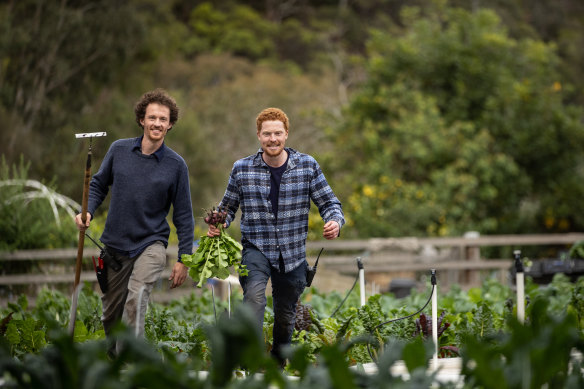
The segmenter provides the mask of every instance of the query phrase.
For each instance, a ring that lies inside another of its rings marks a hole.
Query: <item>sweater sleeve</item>
[[[173,202],[173,222],[177,230],[177,234],[179,242],[178,259],[180,259],[183,254],[192,255],[194,232],[194,222],[191,199],[188,168],[184,162],[178,174],[178,180],[176,193]]]
[[[113,177],[112,172],[114,148],[115,141],[110,147],[104,158],[104,159],[97,173],[92,178],[90,184],[88,200],[88,212],[93,216],[98,207],[99,207],[108,194],[110,185],[112,184],[112,179]]]
[[[331,220],[338,222],[341,228],[345,223],[344,213],[343,213],[341,204],[329,185],[320,167],[316,161],[314,161],[315,167],[313,178],[310,184],[310,189],[311,197],[318,209],[321,216],[325,223]]]

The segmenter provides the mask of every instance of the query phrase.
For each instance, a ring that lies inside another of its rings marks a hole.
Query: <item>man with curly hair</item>
[[[244,302],[252,308],[257,318],[259,330],[263,327],[264,313],[267,301],[265,293],[267,282],[271,277],[274,317],[272,354],[283,367],[285,363],[282,347],[291,343],[296,315],[296,304],[306,285],[307,262],[305,245],[308,231],[308,219],[311,201],[315,203],[324,222],[323,235],[326,239],[336,239],[345,220],[340,203],[327,182],[319,165],[313,157],[285,146],[289,129],[289,119],[283,111],[277,108],[266,108],[256,117],[257,137],[261,147],[257,153],[236,161],[231,172],[226,190],[220,206],[227,211],[226,229],[234,219],[236,211],[241,208],[242,262],[247,267],[248,275],[239,278],[244,294]],[[216,236],[220,234],[219,229],[210,224],[207,236]]]
[[[110,204],[104,231],[100,239],[105,245],[107,251],[121,264],[121,268],[116,271],[110,267],[107,271],[107,289],[102,297],[103,309],[102,321],[106,335],[110,335],[113,327],[120,319],[143,336],[144,320],[150,294],[166,266],[166,251],[170,229],[166,219],[172,204],[173,210],[172,217],[179,239],[178,260],[174,265],[169,278],[171,289],[181,285],[187,277],[188,269],[180,260],[182,254],[192,254],[194,230],[188,168],[183,158],[165,144],[164,139],[178,119],[178,108],[174,99],[163,90],[157,89],[144,94],[135,106],[136,123],[144,130],[140,137],[118,140],[112,143],[98,171],[91,179],[86,225],[81,221],[81,214],[76,215],[75,221],[80,231],[88,228],[95,211],[104,200],[111,188]]]

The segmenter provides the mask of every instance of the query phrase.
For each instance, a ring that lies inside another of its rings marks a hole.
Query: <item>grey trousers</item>
[[[109,336],[114,325],[121,320],[136,332],[137,336],[143,336],[145,316],[151,291],[158,280],[166,265],[166,249],[162,242],[158,241],[147,247],[137,258],[131,258],[119,255],[117,257],[122,264],[122,268],[117,272],[110,268],[107,272],[108,280],[108,290],[102,297],[102,305],[103,309],[102,320],[106,336]]]

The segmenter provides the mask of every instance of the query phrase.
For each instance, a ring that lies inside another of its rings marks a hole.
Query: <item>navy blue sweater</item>
[[[93,177],[90,184],[88,210],[92,215],[106,197],[111,186],[111,201],[104,231],[100,239],[105,244],[121,252],[136,254],[155,241],[162,241],[167,247],[170,228],[166,218],[173,204],[173,222],[177,229],[179,244],[178,259],[183,254],[191,254],[193,246],[194,228],[189,182],[188,168],[182,157],[164,144],[152,155],[143,155],[140,149],[141,137],[138,138],[121,139],[112,143],[98,171]]]

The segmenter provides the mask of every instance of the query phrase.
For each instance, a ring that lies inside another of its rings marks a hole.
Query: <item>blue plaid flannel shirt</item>
[[[302,264],[306,257],[306,241],[308,229],[308,220],[311,200],[315,203],[324,222],[334,220],[342,227],[345,221],[340,201],[335,196],[316,160],[312,157],[290,148],[285,148],[289,155],[287,168],[283,174],[280,185],[278,217],[274,216],[269,198],[270,186],[270,171],[263,159],[261,149],[255,154],[239,160],[234,163],[225,193],[220,205],[227,210],[227,225],[231,224],[238,209],[241,208],[241,224],[242,240],[246,240],[258,248],[269,260],[272,267],[278,268],[280,252],[282,255],[286,272],[293,270]]]

